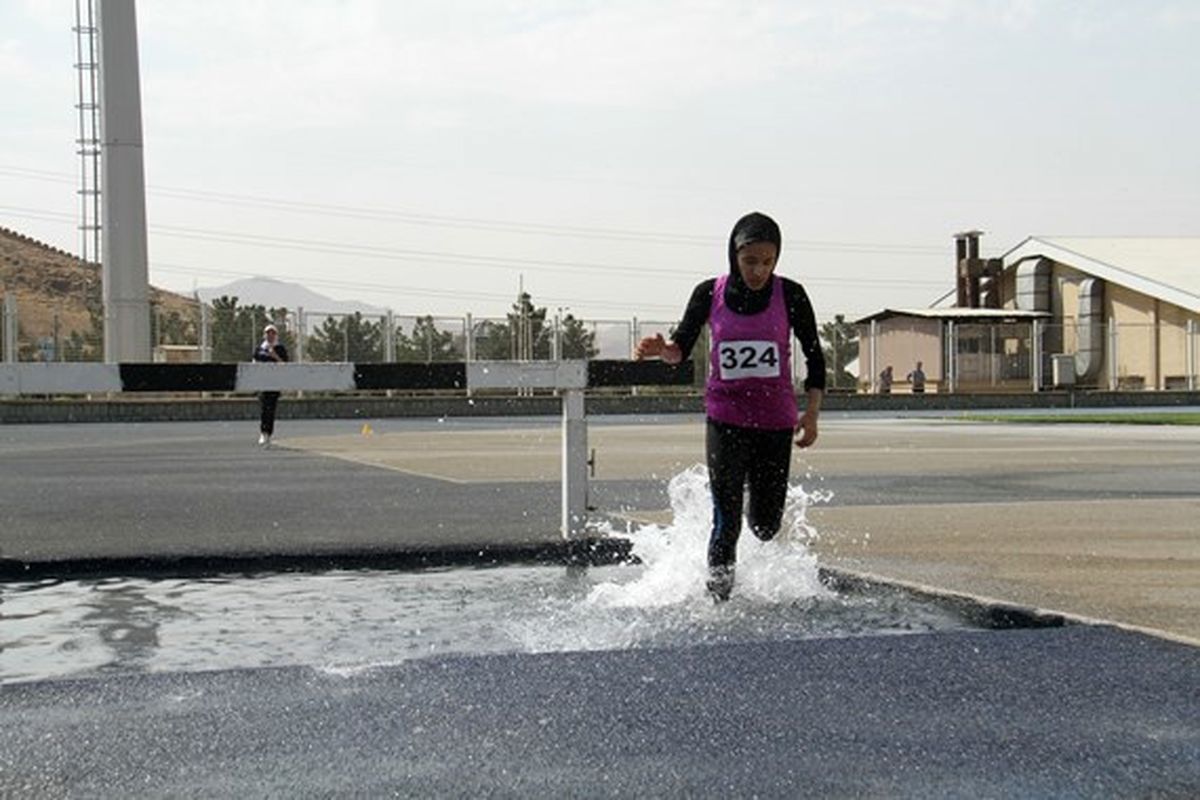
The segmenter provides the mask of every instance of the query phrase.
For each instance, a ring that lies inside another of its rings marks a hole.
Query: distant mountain
[[[300,284],[263,277],[255,277],[235,281],[218,287],[200,288],[196,291],[202,301],[210,303],[216,298],[223,296],[237,297],[239,305],[261,305],[268,308],[293,308],[302,307],[308,312],[349,313],[361,312],[365,315],[383,315],[387,309],[360,302],[336,300],[311,290]]]

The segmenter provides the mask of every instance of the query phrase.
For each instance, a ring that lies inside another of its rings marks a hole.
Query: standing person
[[[878,392],[881,394],[890,394],[894,378],[893,367],[889,365],[880,373],[879,380],[879,385]]]
[[[818,417],[825,387],[826,369],[811,303],[801,284],[774,274],[781,247],[781,233],[775,221],[761,213],[750,213],[736,222],[728,243],[729,273],[700,283],[694,288],[683,318],[669,343],[660,335],[642,339],[635,348],[635,358],[659,357],[673,365],[688,357],[706,321],[710,327],[712,345],[706,393],[706,450],[715,519],[707,551],[709,571],[707,590],[717,602],[727,600],[733,587],[737,545],[741,530],[745,490],[749,488],[748,524],[759,540],[771,540],[780,528],[787,491],[792,442],[801,449],[811,446],[818,437]],[[793,331],[800,342],[807,364],[807,406],[803,415],[798,415],[791,366],[791,342]]]
[[[910,383],[912,393],[917,394],[923,394],[925,391],[925,384],[926,376],[922,368],[923,364],[921,361],[917,361],[914,370],[907,375],[907,379]]]
[[[278,332],[275,325],[267,324],[263,332],[264,338],[253,353],[253,360],[257,362],[282,363],[289,361],[286,347],[278,339]],[[276,410],[280,395],[279,391],[265,391],[260,393],[260,433],[258,444],[264,447],[269,446],[273,435]]]

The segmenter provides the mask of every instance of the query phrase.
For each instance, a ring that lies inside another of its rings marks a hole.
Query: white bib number
[[[782,373],[777,343],[772,341],[723,341],[718,344],[718,362],[721,380],[737,380],[747,378],[766,378],[777,377]]]

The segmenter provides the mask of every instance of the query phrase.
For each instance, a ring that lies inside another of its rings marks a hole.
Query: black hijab
[[[757,242],[770,242],[776,245],[777,253],[781,251],[782,242],[780,228],[772,218],[759,212],[752,212],[739,219],[735,224],[729,238],[728,253],[730,269],[730,277],[725,289],[725,302],[738,313],[758,313],[765,309],[769,302],[774,281],[769,281],[762,289],[752,290],[743,280],[737,265],[737,251],[746,245]]]

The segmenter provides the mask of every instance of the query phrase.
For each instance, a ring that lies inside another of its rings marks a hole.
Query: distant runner
[[[257,362],[279,363],[288,362],[287,348],[278,339],[278,332],[275,325],[267,324],[263,332],[264,338],[253,353],[253,360]],[[260,446],[269,447],[273,436],[276,410],[280,395],[279,391],[265,391],[260,393],[260,434],[258,442]]]
[[[769,216],[752,212],[736,222],[728,244],[729,274],[704,281],[694,288],[683,318],[668,343],[661,335],[644,338],[636,345],[635,358],[659,357],[672,365],[688,358],[705,322],[710,325],[712,344],[705,402],[707,418],[706,451],[715,517],[708,549],[708,591],[717,602],[728,600],[733,586],[737,544],[740,536],[745,489],[749,486],[748,522],[753,533],[764,542],[773,538],[780,528],[787,490],[793,434],[797,448],[810,447],[818,437],[818,418],[825,386],[826,369],[811,304],[801,284],[774,274],[781,247],[781,230]],[[806,360],[806,411],[798,416],[791,367],[792,332],[799,340]]]

